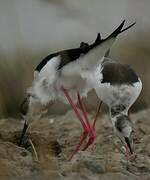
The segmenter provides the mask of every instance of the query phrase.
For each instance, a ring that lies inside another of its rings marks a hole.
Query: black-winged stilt
[[[108,51],[104,57],[101,61],[91,80],[91,82],[95,90],[97,95],[103,103],[104,103],[109,107],[110,115],[111,120],[115,131],[117,135],[122,142],[123,144],[126,148],[126,152],[127,160],[130,156],[128,155],[133,155],[134,151],[133,150],[133,143],[131,135],[132,131],[132,123],[129,117],[128,112],[130,108],[139,96],[142,89],[142,83],[140,79],[133,69],[128,65],[119,63],[113,60],[108,56],[109,52],[109,49]],[[95,126],[96,118],[93,124],[93,125],[94,126]],[[99,108],[98,111],[100,110]]]
[[[21,113],[27,116],[31,114],[31,110],[37,102],[38,103],[45,105],[50,102],[57,100],[59,100],[65,103],[69,103],[74,111],[77,117],[80,121],[83,128],[83,132],[79,143],[76,147],[74,152],[72,155],[76,153],[79,149],[86,137],[89,136],[89,140],[88,141],[85,149],[91,144],[92,144],[95,138],[95,130],[91,127],[87,117],[86,111],[84,105],[81,100],[81,97],[86,96],[88,91],[94,87],[88,85],[87,80],[89,78],[89,74],[93,73],[99,64],[100,59],[103,57],[106,52],[112,45],[119,34],[133,26],[133,24],[122,30],[125,20],[124,20],[114,32],[105,39],[101,39],[99,32],[94,43],[90,45],[83,43],[81,43],[80,47],[75,49],[70,49],[51,54],[44,58],[39,65],[35,68],[33,84],[27,91],[27,96],[23,102],[21,106]],[[23,137],[28,127],[28,123],[26,120],[24,126],[19,144],[21,146]],[[81,112],[77,109],[76,104],[78,100]]]

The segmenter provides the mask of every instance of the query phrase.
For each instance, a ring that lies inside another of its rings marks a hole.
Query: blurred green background
[[[120,36],[119,37],[111,50],[112,57],[120,62],[124,62],[131,65],[139,75],[141,77],[143,84],[143,91],[138,100],[133,107],[132,110],[143,109],[148,108],[150,104],[149,100],[150,98],[149,92],[150,92],[149,78],[150,62],[150,0],[1,0],[0,3],[0,117],[17,116],[19,113],[19,106],[25,94],[26,89],[30,86],[33,79],[33,72],[34,68],[41,60],[45,56],[50,53],[67,48],[73,48],[79,46],[81,41],[92,42],[95,38],[98,32],[101,32],[103,38],[104,37],[113,31],[114,28],[125,18],[127,25],[136,21],[136,25],[131,29]],[[96,95],[93,93],[89,93],[89,97],[86,101],[89,110],[95,108],[98,102]],[[50,112],[58,113],[62,113],[69,107],[62,106],[59,102],[59,106],[50,108]]]

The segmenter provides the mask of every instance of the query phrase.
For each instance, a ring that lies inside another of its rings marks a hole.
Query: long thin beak
[[[133,150],[131,144],[131,143],[128,137],[125,137],[125,141],[129,149],[131,154],[133,154]]]

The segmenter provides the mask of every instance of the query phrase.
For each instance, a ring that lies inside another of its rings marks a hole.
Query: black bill
[[[133,150],[131,144],[131,143],[128,137],[125,137],[125,141],[127,145],[127,147],[128,147],[131,154],[133,154]]]

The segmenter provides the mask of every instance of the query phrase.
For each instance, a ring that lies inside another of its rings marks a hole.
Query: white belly
[[[69,94],[74,101],[76,102],[77,100],[77,91],[80,93],[81,97],[86,96],[87,96],[87,94],[91,88],[88,85],[85,78],[83,78],[79,75],[65,76],[63,75],[58,78],[56,83],[56,87],[59,92],[58,93],[58,99],[64,102],[65,103],[69,103],[66,100],[66,96],[65,98],[64,94],[61,89],[62,86],[68,90]]]

